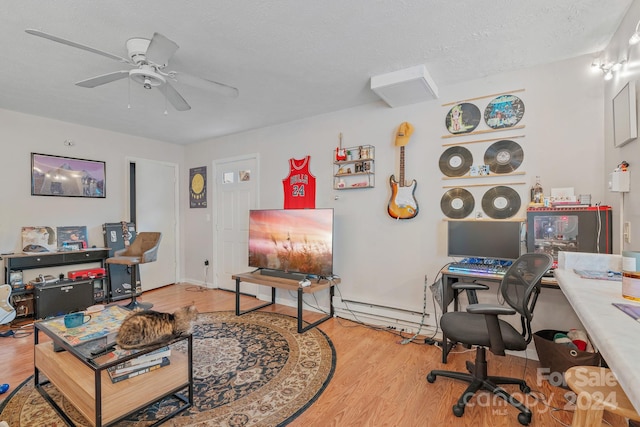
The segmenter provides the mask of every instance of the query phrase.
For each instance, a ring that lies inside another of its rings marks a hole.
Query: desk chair
[[[500,397],[519,410],[518,421],[523,425],[528,425],[531,421],[532,414],[529,409],[506,392],[499,384],[518,384],[522,392],[529,394],[530,390],[525,381],[521,379],[487,375],[486,348],[496,355],[505,356],[505,350],[524,351],[532,338],[531,323],[533,312],[540,289],[540,279],[553,263],[553,258],[547,254],[530,253],[520,256],[507,271],[499,286],[499,291],[508,306],[488,304],[473,304],[467,307],[466,312],[448,312],[443,314],[440,325],[446,337],[454,342],[477,346],[475,363],[467,361],[466,366],[469,373],[434,370],[427,375],[427,381],[433,383],[438,375],[471,383],[453,407],[453,414],[459,417],[463,416],[466,405],[478,390],[487,390]],[[498,316],[517,314],[521,315],[522,333]]]
[[[147,263],[156,261],[158,249],[161,238],[161,232],[139,232],[136,237],[129,247],[116,251],[113,257],[107,258],[106,263],[111,264],[127,265],[131,272],[131,302],[123,307],[131,310],[138,309],[149,309],[154,306],[149,303],[141,303],[136,300],[136,295],[142,291],[138,285],[137,272],[139,264]]]
[[[464,290],[466,293],[468,301],[468,304],[478,304],[478,300],[476,291],[481,290],[488,290],[489,286],[482,284],[474,282],[467,282],[459,281],[452,284],[451,288],[456,291],[460,291]]]

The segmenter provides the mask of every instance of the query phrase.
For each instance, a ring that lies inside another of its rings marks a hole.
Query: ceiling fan
[[[129,65],[131,69],[117,71],[101,75],[77,82],[76,85],[88,88],[92,88],[128,77],[135,82],[139,83],[146,89],[157,87],[162,90],[168,100],[176,110],[184,111],[192,108],[173,86],[170,82],[178,82],[205,90],[210,90],[231,97],[237,97],[239,92],[237,88],[221,83],[190,75],[182,72],[165,70],[169,61],[179,47],[175,42],[159,33],[155,33],[151,39],[137,38],[130,38],[126,43],[129,59],[33,29],[26,29],[27,33],[73,47],[88,51],[117,61]]]

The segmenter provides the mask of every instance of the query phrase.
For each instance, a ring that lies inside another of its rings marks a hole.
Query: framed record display
[[[525,110],[524,104],[520,98],[514,95],[501,95],[489,102],[484,112],[484,118],[486,125],[493,129],[507,128],[515,126],[523,117]]]
[[[454,188],[447,191],[441,198],[441,210],[448,218],[455,219],[462,219],[468,216],[474,210],[475,204],[474,198],[468,190],[461,188]]]
[[[445,125],[450,134],[465,134],[474,131],[478,125],[481,119],[481,114],[479,109],[476,105],[469,103],[461,103],[452,107],[446,116],[445,121]]]
[[[520,210],[521,204],[521,200],[519,194],[512,188],[504,186],[497,186],[490,189],[483,195],[482,202],[483,211],[490,217],[496,219],[506,219],[512,217]]]
[[[439,160],[439,167],[443,174],[449,177],[459,177],[467,174],[469,171],[473,163],[473,156],[469,150],[460,146],[453,146],[444,151]]]
[[[488,147],[484,155],[484,163],[489,166],[490,172],[497,174],[501,174],[514,172],[521,164],[524,158],[524,154],[521,146],[517,143],[511,140],[499,140]]]

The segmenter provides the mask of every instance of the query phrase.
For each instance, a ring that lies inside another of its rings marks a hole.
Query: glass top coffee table
[[[192,353],[193,343],[191,334],[176,338],[167,344],[171,351],[166,365],[125,379],[112,380],[109,369],[153,352],[164,346],[149,347],[142,350],[126,351],[114,348],[114,341],[117,330],[129,311],[118,306],[110,306],[99,312],[91,313],[91,319],[81,327],[67,329],[64,325],[64,316],[49,319],[35,323],[34,344],[34,377],[35,387],[69,425],[76,425],[47,391],[45,386],[50,383],[80,412],[93,427],[110,425],[168,396],[173,396],[179,403],[176,408],[153,425],[158,425],[193,405]],[[44,334],[48,339],[40,341],[40,333]]]

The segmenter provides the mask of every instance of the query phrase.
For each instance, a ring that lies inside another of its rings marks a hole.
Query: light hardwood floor
[[[452,414],[452,406],[466,387],[464,383],[440,377],[430,385],[425,378],[431,369],[464,370],[465,361],[473,359],[475,353],[459,347],[458,352],[449,356],[449,363],[442,365],[440,347],[421,344],[401,344],[401,338],[394,334],[365,327],[344,319],[334,318],[320,325],[335,347],[337,358],[334,376],[325,391],[310,407],[289,425],[296,427],[317,426],[356,427],[363,426],[388,427],[407,426],[517,426],[517,410],[485,393],[476,396],[461,419]],[[489,373],[517,377],[525,376],[526,381],[542,400],[537,400],[530,396],[524,396],[524,400],[533,411],[532,426],[542,427],[567,425],[571,423],[571,412],[552,410],[567,407],[564,390],[537,378],[538,362],[511,356],[499,357],[489,354]],[[185,284],[178,284],[146,292],[140,300],[154,303],[154,310],[171,312],[176,308],[194,302],[200,312],[234,310],[235,298],[233,293],[220,290],[212,290]],[[0,401],[33,373],[33,327],[20,328],[16,322],[12,327],[17,334],[16,338],[0,338],[0,359],[3,365],[0,383],[10,383],[11,391],[0,396]],[[296,309],[278,304],[262,309],[295,316]],[[622,418],[606,415],[614,427],[627,426]],[[254,298],[242,297],[243,309],[257,304]],[[507,391],[522,397],[517,386],[506,386]],[[8,325],[0,326],[0,331],[8,330]]]

